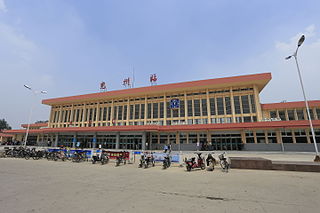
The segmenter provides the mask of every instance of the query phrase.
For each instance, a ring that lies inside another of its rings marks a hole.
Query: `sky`
[[[320,0],[308,0],[302,1],[290,0],[196,0],[49,0],[0,0],[0,118],[6,119],[13,128],[20,128],[20,124],[29,122],[30,108],[34,108],[30,121],[48,120],[50,107],[40,103],[43,99],[99,92],[99,83],[105,81],[109,91],[123,89],[122,80],[127,77],[131,77],[133,68],[135,75],[135,87],[148,86],[150,74],[157,73],[158,85],[163,84],[267,72],[271,72],[273,78],[261,93],[261,103],[303,100],[296,67],[294,60],[287,61],[283,59],[294,52],[298,40],[303,33],[307,37],[300,49],[298,57],[308,99],[319,100],[320,58]],[[24,87],[25,83],[37,91],[46,90],[47,94],[34,95]]]

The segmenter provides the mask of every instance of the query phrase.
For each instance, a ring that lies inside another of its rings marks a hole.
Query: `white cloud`
[[[7,12],[6,3],[5,5],[5,0],[0,0],[0,13],[2,11],[3,12]]]
[[[320,38],[315,25],[307,26],[304,31],[296,34],[286,41],[277,41],[272,49],[246,62],[245,65],[244,70],[252,70],[252,73],[259,72],[272,72],[272,79],[265,89],[262,91],[261,100],[263,103],[276,102],[284,100],[290,101],[303,100],[302,93],[297,72],[297,68],[293,58],[290,60],[285,60],[286,56],[293,54],[297,46],[297,42],[303,33],[306,37],[306,40],[300,48],[298,55],[298,60],[302,74],[307,97],[309,100],[314,99],[320,99],[320,85],[318,82],[320,78]]]

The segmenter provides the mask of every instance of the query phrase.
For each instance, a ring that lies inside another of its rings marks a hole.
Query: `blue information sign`
[[[176,109],[180,108],[180,100],[178,99],[174,99],[170,100],[170,108],[172,109]]]

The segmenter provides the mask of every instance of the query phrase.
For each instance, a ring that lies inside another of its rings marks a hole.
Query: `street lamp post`
[[[26,133],[24,140],[24,147],[26,147],[27,141],[27,140],[29,133],[30,126],[32,114],[34,106],[34,103],[32,103],[32,106],[31,106],[29,115],[27,128]],[[32,95],[43,94],[47,94],[47,92],[45,91],[37,91],[33,90],[30,86],[26,85],[24,85],[24,87],[31,91],[34,94]]]
[[[305,37],[306,36],[302,35],[299,40],[297,46],[296,50],[293,55],[291,55],[285,58],[287,60],[293,57],[295,58],[295,60],[299,77],[299,79],[303,94],[306,108],[307,110],[307,114],[311,131],[315,148],[316,155],[314,161],[316,162],[320,162],[320,158],[317,145],[316,139],[312,122],[309,109],[309,105],[307,100],[304,87],[300,70],[297,58],[297,55],[299,47],[301,46],[305,39]]]

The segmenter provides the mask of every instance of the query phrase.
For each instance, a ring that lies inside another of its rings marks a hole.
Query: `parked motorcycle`
[[[109,158],[107,152],[103,150],[102,150],[100,155],[94,155],[92,158],[92,164],[94,164],[98,161],[100,161],[102,165],[107,164],[109,162]]]
[[[225,152],[223,152],[223,153],[218,156],[218,157],[220,161],[220,165],[222,169],[222,171],[227,172],[228,172],[230,168],[230,164],[227,157]]]
[[[125,153],[123,152],[124,153],[120,153],[120,155],[116,157],[116,163],[115,165],[116,167],[119,166],[122,162],[125,166],[126,162],[125,157]]]
[[[72,158],[72,162],[76,162],[78,163],[84,161],[88,160],[87,159],[86,154],[85,152],[76,151],[73,155]]]
[[[171,159],[169,155],[168,155],[164,157],[163,164],[163,169],[166,169],[170,167],[171,165]]]
[[[197,159],[196,161],[196,157],[193,157],[185,162],[186,163],[186,167],[187,171],[191,171],[192,169],[199,168],[202,170],[206,169],[205,168],[205,165],[203,157],[201,157],[201,153],[196,153],[197,155]]]
[[[144,168],[148,168],[151,164],[154,168],[155,164],[155,160],[151,152],[150,154],[149,154],[145,157],[144,164],[143,163]]]
[[[213,171],[214,169],[215,164],[216,166],[216,160],[211,153],[209,153],[206,159],[207,169],[207,171]]]

